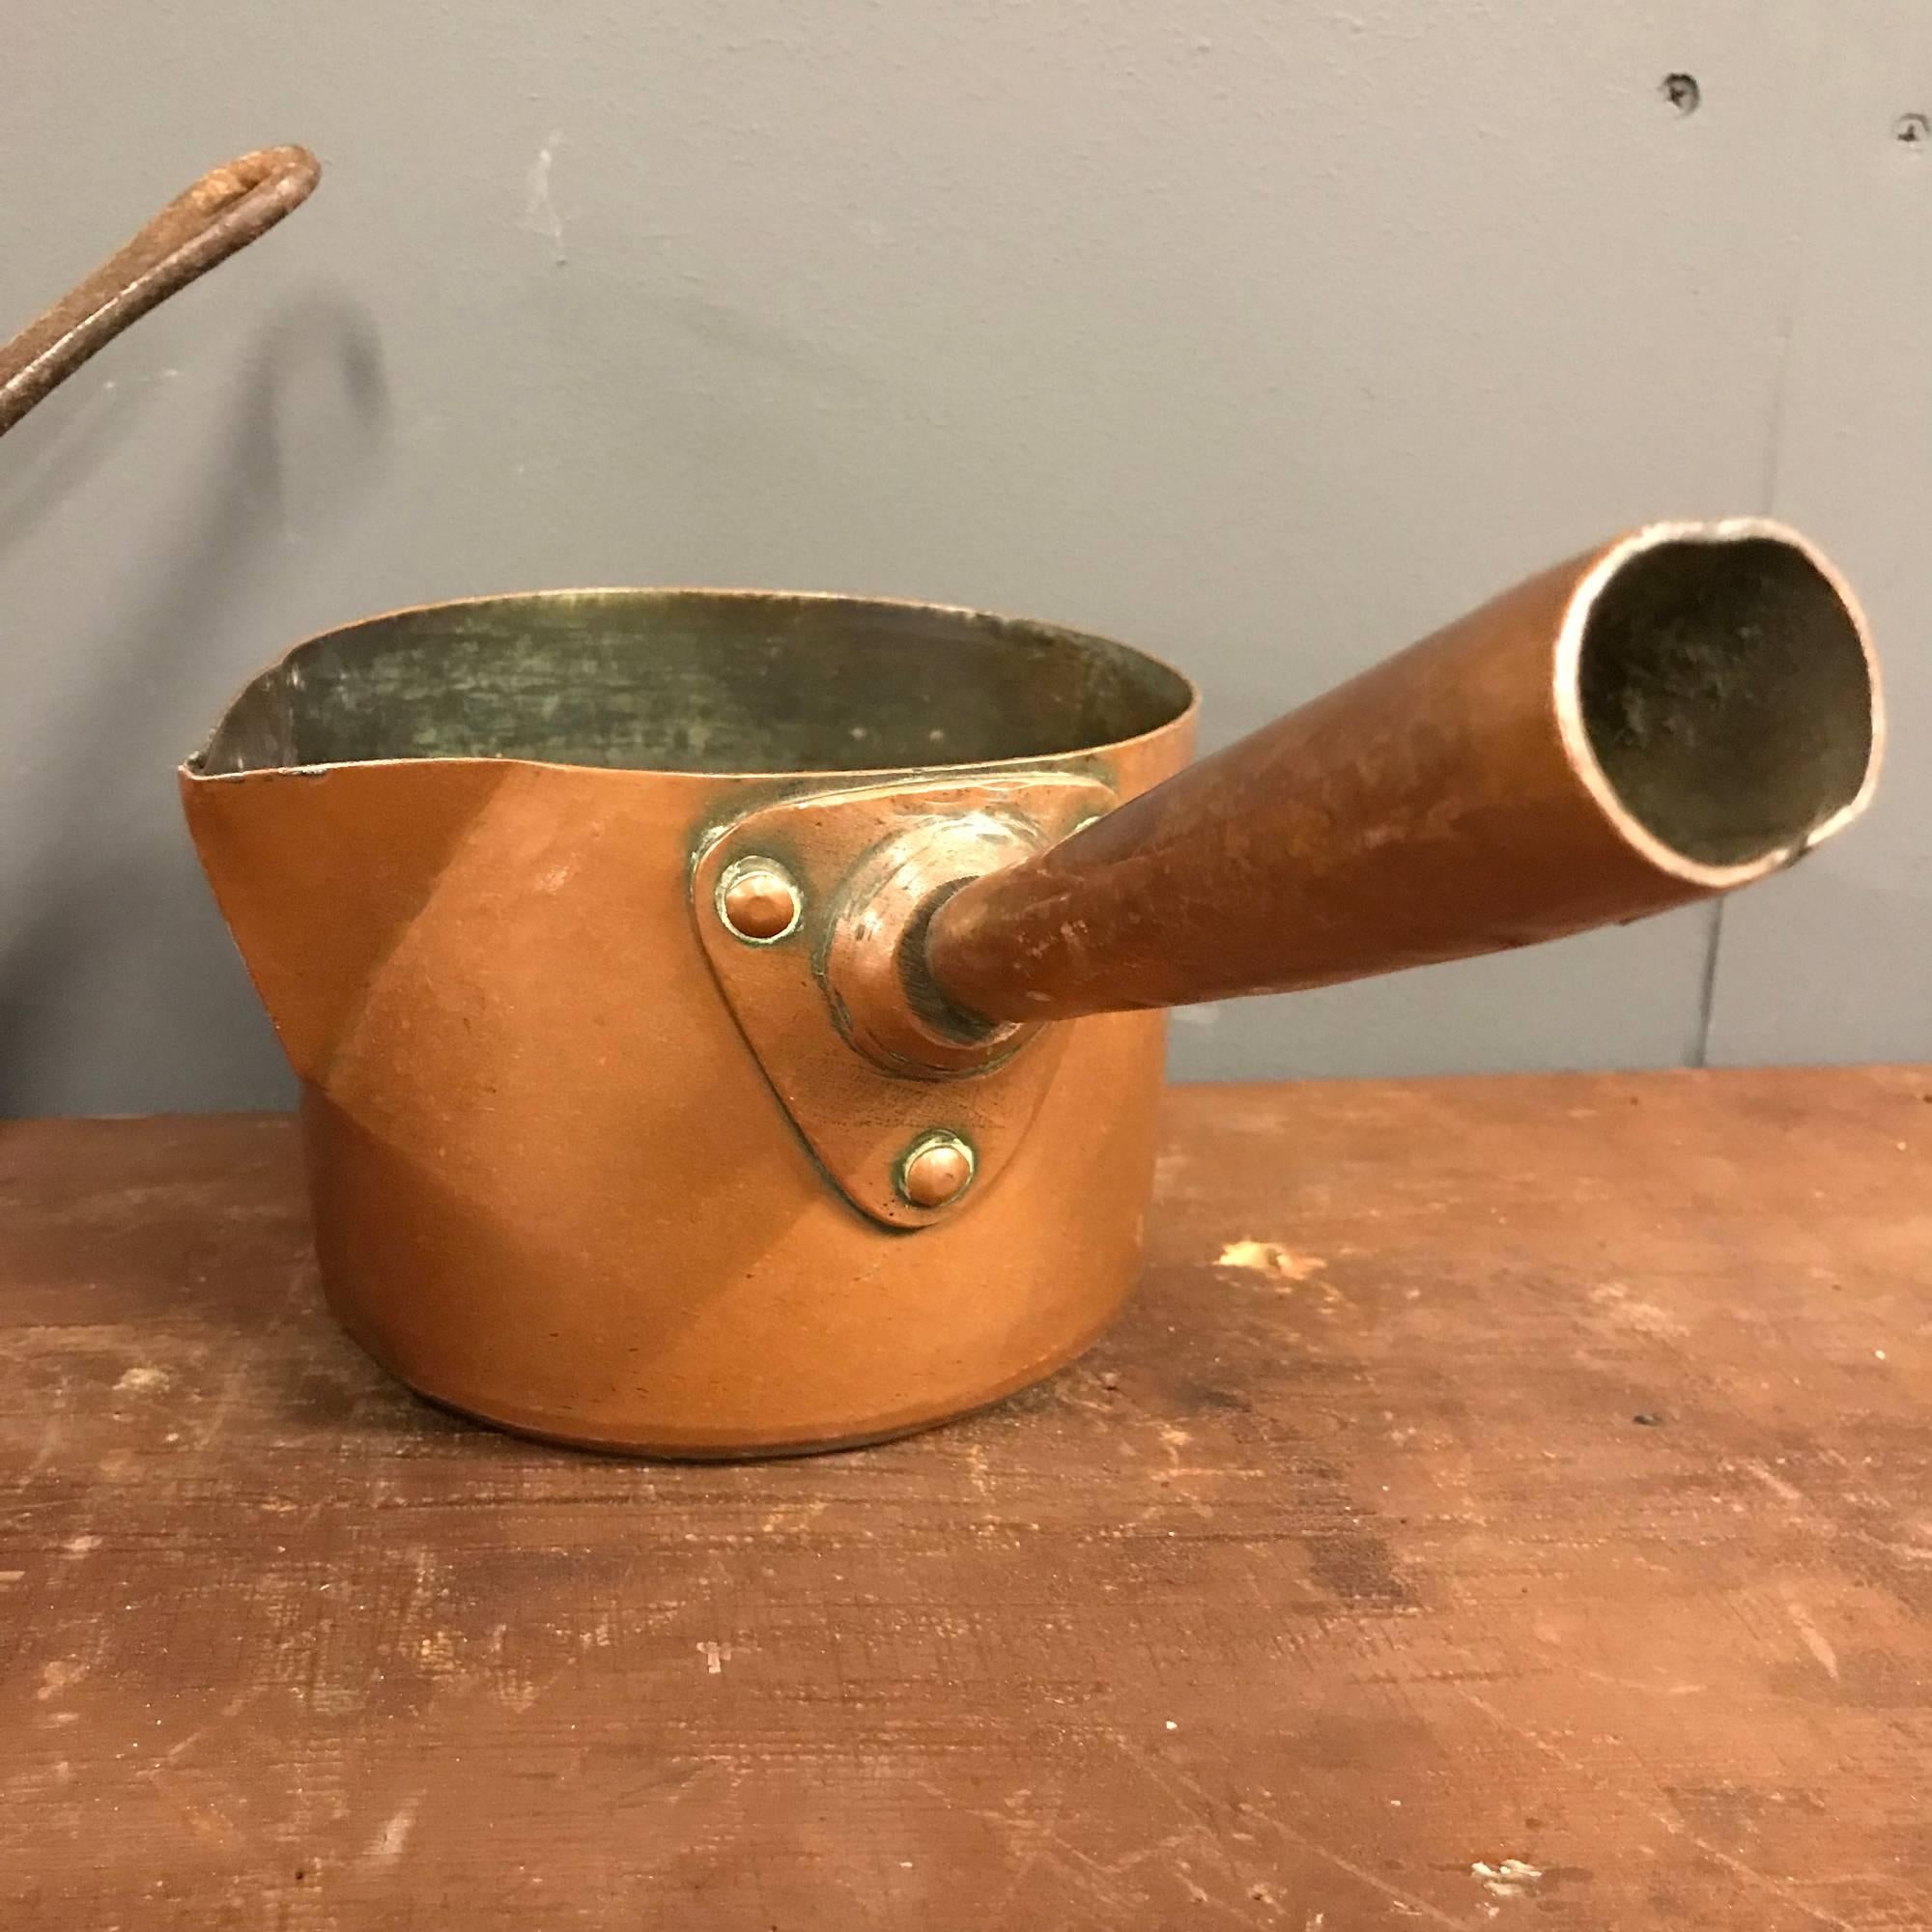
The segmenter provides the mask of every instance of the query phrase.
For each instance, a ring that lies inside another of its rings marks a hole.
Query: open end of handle
[[[1860,811],[1876,779],[1883,727],[1875,660],[1858,606],[1828,564],[1791,532],[1754,519],[1720,524],[1651,526],[1611,549],[1580,585],[1566,619],[1556,657],[1558,720],[1580,775],[1621,829],[1651,862],[1695,885],[1720,890],[1783,867]]]

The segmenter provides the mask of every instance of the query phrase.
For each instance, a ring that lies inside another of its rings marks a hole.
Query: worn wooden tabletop
[[[522,1444],[419,1406],[341,1339],[318,1305],[290,1124],[269,1117],[0,1126],[0,1923],[7,1927],[773,1928],[1503,1927],[1924,1928],[1932,1924],[1932,1072],[1895,1070],[1184,1089],[1171,1096],[1149,1276],[1116,1333],[1055,1382],[970,1422],[882,1449],[765,1466],[646,1466]]]

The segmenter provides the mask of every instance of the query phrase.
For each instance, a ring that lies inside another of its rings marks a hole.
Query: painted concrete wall
[[[1743,901],[1497,959],[1180,1017],[1177,1069],[1216,1076],[1932,1054],[1927,780],[1916,747],[1932,710],[1932,14],[1907,0],[1490,5],[1202,0],[1184,7],[790,0],[294,9],[209,0],[134,9],[83,0],[13,21],[0,147],[0,316],[23,321],[204,166],[255,144],[303,140],[328,169],[318,198],[259,248],[140,326],[0,444],[0,577],[8,694],[0,724],[0,1109],[127,1110],[278,1102],[286,1078],[181,834],[171,773],[242,676],[304,632],[405,601],[548,583],[693,582],[864,589],[1029,611],[1142,641],[1200,675],[1211,744],[1322,688],[1534,566],[1646,516],[1772,510],[1804,523],[1864,590],[1890,668],[1895,755],[1875,817],[1803,870]]]

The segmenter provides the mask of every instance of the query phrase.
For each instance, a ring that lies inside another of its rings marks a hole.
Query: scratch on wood
[[[1451,1928],[1453,1932],[1478,1932],[1478,1921],[1457,1918],[1437,1908],[1427,1899],[1396,1886],[1266,1810],[1244,1805],[1243,1816],[1264,1826],[1321,1861],[1345,1873],[1429,1922]],[[1174,1766],[1158,1767],[1124,1732],[1109,1731],[1111,1742],[1142,1774],[1173,1795],[1169,1779],[1192,1793],[1197,1803],[1212,1803],[1198,1782]]]
[[[1806,1500],[1802,1491],[1778,1476],[1762,1461],[1747,1459],[1740,1461],[1737,1465],[1788,1504],[1803,1505]]]
[[[1788,1616],[1813,1658],[1834,1682],[1840,1677],[1838,1661],[1834,1649],[1793,1589],[1788,1584],[1782,1592]]]
[[[1649,1804],[1636,1794],[1615,1787],[1608,1787],[1621,1802],[1643,1810],[1671,1834],[1678,1835],[1747,1883],[1770,1894],[1815,1922],[1834,1928],[1836,1932],[1861,1932],[1853,1922],[1815,1906],[1798,1895],[1789,1883],[1769,1876],[1690,1830],[1680,1815]],[[1521,1739],[1568,1770],[1603,1786],[1602,1767],[1587,1765],[1534,1730],[1512,1722],[1505,1714],[1463,1684],[1449,1686],[1464,1701],[1488,1716],[1497,1726]]]
[[[390,1815],[369,1847],[369,1858],[380,1864],[393,1863],[402,1854],[410,1837],[420,1802],[420,1794],[410,1798]]]

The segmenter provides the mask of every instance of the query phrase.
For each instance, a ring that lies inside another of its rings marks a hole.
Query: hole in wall
[[[1688,72],[1675,71],[1665,75],[1659,88],[1662,97],[1680,116],[1688,116],[1696,112],[1701,103],[1701,88],[1695,77]]]

